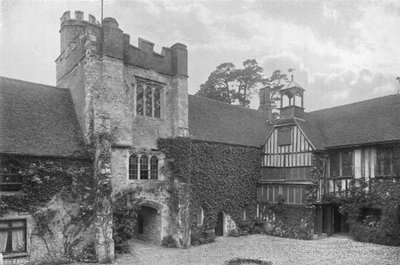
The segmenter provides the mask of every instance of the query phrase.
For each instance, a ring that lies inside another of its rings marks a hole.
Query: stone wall
[[[94,233],[90,221],[90,213],[85,211],[91,207],[90,192],[90,180],[84,181],[73,179],[80,176],[70,172],[83,172],[92,173],[90,160],[25,157],[2,156],[0,160],[2,160],[0,171],[13,169],[17,169],[24,179],[21,192],[4,192],[0,193],[1,209],[0,220],[19,220],[26,221],[26,251],[9,255],[4,255],[5,264],[21,264],[39,262],[52,262],[80,258],[84,249],[94,241]]]
[[[185,45],[178,43],[168,48],[163,48],[162,54],[155,53],[151,42],[139,38],[138,48],[130,44],[130,37],[121,30],[117,21],[113,18],[105,18],[102,25],[98,24],[92,16],[85,22],[83,12],[77,11],[72,19],[68,11],[61,17],[61,53],[57,61],[57,86],[69,88],[71,92],[78,118],[88,143],[97,143],[98,137],[101,133],[95,125],[101,123],[100,117],[107,116],[109,121],[110,164],[112,175],[110,179],[114,193],[130,187],[139,191],[138,196],[155,206],[160,215],[159,242],[164,236],[174,233],[178,233],[179,227],[178,219],[172,221],[171,216],[179,215],[179,211],[171,215],[170,197],[172,193],[168,191],[170,177],[165,166],[164,156],[157,148],[157,139],[170,137],[185,136],[189,135],[188,124],[187,51]],[[161,87],[161,118],[150,117],[136,114],[136,87],[139,79],[145,82],[152,82]],[[128,173],[129,155],[132,153],[155,154],[159,160],[159,175],[158,180],[129,180]],[[96,146],[97,153],[102,146]],[[102,155],[98,154],[97,159],[101,160]],[[95,170],[100,165],[96,161]],[[104,212],[100,213],[104,219]],[[106,230],[104,226],[99,228]],[[100,176],[104,174],[95,174]]]

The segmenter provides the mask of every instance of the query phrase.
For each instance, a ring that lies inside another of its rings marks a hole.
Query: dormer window
[[[137,78],[136,85],[136,114],[142,116],[152,117],[157,118],[161,118],[161,114],[162,100],[161,101],[163,85],[162,84],[147,80]]]

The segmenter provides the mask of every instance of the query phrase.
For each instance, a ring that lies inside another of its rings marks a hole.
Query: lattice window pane
[[[136,100],[136,109],[137,115],[144,115],[144,104],[143,100],[144,94],[144,83],[142,82],[137,82]]]
[[[26,220],[0,220],[0,252],[6,255],[9,254],[22,253],[26,252]]]
[[[333,177],[339,176],[340,174],[340,162],[339,153],[337,152],[338,153],[334,152],[336,153],[332,153],[329,155],[330,163],[330,175]]]
[[[158,179],[158,158],[156,156],[152,156],[151,159],[150,163],[151,165],[151,179]]]
[[[149,179],[149,172],[148,165],[149,167],[148,157],[147,155],[142,155],[140,158],[140,179]]]
[[[353,175],[352,170],[352,151],[346,151],[342,152],[342,175],[346,177],[350,177]]]
[[[153,108],[152,104],[152,87],[148,84],[146,88],[145,95],[145,108],[146,116],[147,116],[151,117],[152,115]]]
[[[154,93],[154,117],[159,118],[161,117],[161,89],[159,88],[155,88]]]
[[[392,158],[392,148],[388,147],[390,148],[379,148],[377,154],[378,152],[377,156],[378,174],[383,175],[390,175],[392,174],[391,170]]]
[[[133,154],[132,154],[129,159],[129,179],[138,179],[138,159],[137,155]]]
[[[22,176],[18,174],[4,173],[0,173],[0,191],[9,192],[13,192],[20,191],[22,188],[23,182],[23,178]]]

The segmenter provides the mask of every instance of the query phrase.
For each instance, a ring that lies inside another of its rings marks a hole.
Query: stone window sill
[[[133,179],[129,179],[129,182],[132,183],[136,183],[140,184],[141,183],[156,182],[160,182],[163,180],[157,179],[139,179],[141,180]]]
[[[3,259],[9,259],[20,258],[27,257],[28,255],[27,251],[22,253],[7,254],[3,254]]]

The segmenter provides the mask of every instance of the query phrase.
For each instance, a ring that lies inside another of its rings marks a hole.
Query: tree
[[[197,95],[220,101],[226,102],[230,104],[234,103],[236,100],[243,106],[247,108],[250,102],[249,97],[256,91],[254,90],[264,82],[263,75],[263,70],[254,59],[243,62],[243,69],[236,69],[233,63],[222,63],[212,72],[205,83],[200,85],[200,90],[195,94]]]
[[[252,60],[249,59],[243,62],[243,69],[237,69],[234,75],[237,82],[238,83],[237,88],[237,92],[235,95],[235,97],[239,102],[242,106],[247,107],[250,103],[249,97],[254,93],[256,88],[261,85],[265,83],[265,80],[263,76],[263,68],[259,66],[256,60],[252,58]]]
[[[277,108],[276,101],[280,100],[279,94],[279,90],[285,86],[285,82],[288,82],[287,74],[283,74],[282,75],[281,70],[275,70],[270,77],[265,79],[264,85],[270,89],[270,99],[272,103],[272,109],[276,109]],[[288,73],[294,71],[294,69],[288,69]]]
[[[235,73],[236,69],[233,63],[222,63],[212,72],[205,83],[200,85],[200,90],[195,94],[197,95],[216,100],[224,102],[231,104],[234,100],[233,98],[236,92],[234,88],[235,77]]]

